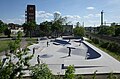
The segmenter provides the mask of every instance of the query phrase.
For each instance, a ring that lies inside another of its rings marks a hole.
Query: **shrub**
[[[32,74],[31,72],[32,79],[52,79],[53,76],[51,72],[47,66],[46,64],[42,63],[43,64],[39,64],[32,68]]]
[[[75,78],[75,74],[73,73],[75,73],[75,69],[74,66],[70,66],[72,65],[68,66],[67,71],[66,69],[64,79],[74,79]]]
[[[109,44],[109,42],[102,42],[104,41],[100,42],[100,47],[105,48],[107,48]]]
[[[99,44],[99,39],[95,38],[92,39],[92,40],[95,44]]]

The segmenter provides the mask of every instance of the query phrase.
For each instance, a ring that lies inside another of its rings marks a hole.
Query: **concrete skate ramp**
[[[72,55],[84,56],[85,58],[87,50],[86,49],[74,48],[76,49],[71,49],[71,55],[74,54]],[[69,50],[68,48],[62,48],[57,51],[58,52],[64,53],[68,54]]]
[[[101,57],[101,55],[92,48],[87,45],[84,43],[84,45],[88,48],[88,52],[86,52],[90,55],[86,58],[89,59],[95,59]]]
[[[70,44],[70,43],[64,40],[62,40],[56,39],[58,40],[53,41],[57,43],[67,45],[65,44]]]

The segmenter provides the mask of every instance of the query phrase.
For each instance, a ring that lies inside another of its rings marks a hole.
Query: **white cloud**
[[[100,14],[95,14],[95,17],[100,17],[102,15]]]
[[[93,17],[95,15],[91,14],[86,15],[88,16],[83,16],[83,17],[88,19],[89,18]]]
[[[62,14],[58,11],[53,12],[61,15]]]
[[[53,16],[53,14],[45,12],[46,11],[36,11],[36,17],[39,18],[39,17],[42,18],[48,18],[52,16]]]
[[[85,9],[92,10],[96,8],[93,7],[88,7]]]
[[[15,18],[13,19],[6,19],[6,23],[13,23],[18,24],[22,24],[26,21],[25,20],[24,18]]]
[[[87,19],[92,18],[96,18],[100,17],[101,14],[89,14],[85,16],[82,16]]]
[[[63,17],[67,17],[69,19],[78,19],[82,18],[78,15],[67,15]]]

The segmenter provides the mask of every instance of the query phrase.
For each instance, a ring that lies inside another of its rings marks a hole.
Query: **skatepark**
[[[51,70],[54,75],[58,75],[59,72],[59,75],[64,75],[66,68],[70,65],[74,65],[75,69],[75,74],[93,74],[96,70],[97,72],[97,74],[104,74],[112,72],[115,73],[120,73],[120,62],[115,59],[106,53],[94,46],[86,41],[82,41],[81,43],[81,39],[68,39],[58,38],[56,39],[38,39],[38,43],[36,44],[34,44],[28,47],[30,49],[29,54],[33,54],[33,48],[35,48],[34,55],[34,56],[30,61],[30,63],[33,67],[36,64],[38,64],[37,59],[37,58],[39,54],[40,63],[44,63],[48,65],[49,69]],[[28,73],[28,71],[25,72]],[[25,74],[28,75],[30,74]]]

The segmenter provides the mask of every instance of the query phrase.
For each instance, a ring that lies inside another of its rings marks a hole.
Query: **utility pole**
[[[103,26],[103,13],[104,13],[102,9],[101,14],[101,26]]]

